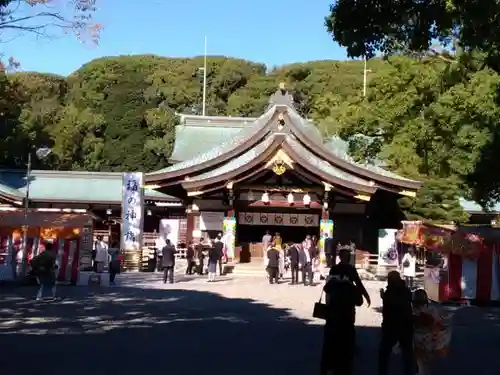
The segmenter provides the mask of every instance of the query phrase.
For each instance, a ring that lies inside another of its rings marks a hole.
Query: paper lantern
[[[303,198],[303,204],[306,206],[310,205],[311,201],[311,196],[310,198],[309,194],[305,194]]]
[[[292,205],[294,202],[294,197],[292,193],[289,193],[287,197],[287,200],[290,205]]]
[[[268,193],[263,193],[261,199],[262,202],[266,204],[269,203],[269,197]]]

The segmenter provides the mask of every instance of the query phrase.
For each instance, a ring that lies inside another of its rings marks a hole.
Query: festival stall
[[[56,250],[59,265],[57,279],[59,283],[73,284],[77,282],[81,260],[86,253],[90,254],[92,243],[92,228],[93,216],[88,214],[50,213],[44,212],[30,212],[28,216],[27,241],[27,249],[28,261],[45,250],[45,243],[51,242]],[[19,211],[0,212],[0,281],[13,280],[21,270],[24,246],[23,241],[24,234],[23,227],[25,220],[23,212]]]
[[[495,301],[500,301],[500,230],[487,227],[443,227],[426,224],[419,222],[403,222],[403,232],[401,242],[426,248],[426,264],[424,270],[424,286],[431,300],[442,302],[470,300],[480,304]]]

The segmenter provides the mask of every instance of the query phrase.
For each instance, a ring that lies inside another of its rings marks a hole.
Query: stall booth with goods
[[[401,241],[425,249],[426,261],[424,271],[424,286],[431,300],[438,302],[454,302],[469,301],[476,304],[500,303],[500,230],[488,227],[443,227],[417,222],[404,222]]]
[[[27,249],[28,261],[45,250],[45,244],[49,242],[53,244],[53,248],[57,250],[58,264],[57,279],[59,283],[73,284],[77,283],[81,261],[90,258],[92,243],[92,230],[93,216],[88,214],[79,214],[44,212],[30,212],[26,222],[23,211],[6,211],[0,213],[0,281],[9,281],[14,279],[21,273],[24,246],[23,242],[25,225],[27,224]]]

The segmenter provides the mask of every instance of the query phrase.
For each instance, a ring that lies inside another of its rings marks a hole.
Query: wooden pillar
[[[228,208],[226,216],[227,218],[236,216],[236,213],[234,207],[234,198],[233,183],[229,182],[226,186],[227,189],[228,199],[229,208]],[[239,254],[237,254],[236,245],[236,226],[232,237],[229,238],[233,239],[228,241],[232,243],[226,243],[226,246],[228,246],[232,247],[233,251],[232,250],[233,255],[232,258],[229,254],[228,257],[228,261],[229,263],[233,262],[236,257],[239,257]]]
[[[324,194],[322,200],[322,206],[321,221],[327,222],[330,218],[329,211],[329,201],[330,200],[329,193],[331,189],[331,186],[325,183],[325,189]],[[325,248],[327,237],[323,234],[325,234],[321,229],[321,223],[320,226],[320,260],[323,265],[327,263],[326,261]]]
[[[196,239],[193,236],[193,232],[201,230],[200,229],[200,216],[201,214],[198,208],[195,204],[189,204],[187,210],[186,209],[187,219],[187,227],[186,240],[187,244],[192,243],[190,242]]]

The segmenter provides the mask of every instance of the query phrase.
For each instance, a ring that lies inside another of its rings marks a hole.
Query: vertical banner
[[[234,260],[235,245],[236,227],[236,217],[226,217],[223,222],[223,239],[222,239],[226,249],[226,253],[228,261]]]
[[[121,242],[121,249],[124,251],[140,251],[142,247],[143,215],[144,209],[144,197],[143,190],[144,175],[140,172],[135,172],[133,173],[124,173],[122,183],[122,205],[121,209],[122,213]]]
[[[398,254],[397,233],[397,229],[379,229],[378,234],[378,266],[398,266],[399,264]]]
[[[320,258],[323,263],[324,262],[326,261],[325,252],[325,243],[327,238],[332,238],[333,236],[334,225],[333,220],[325,220],[321,219],[320,224],[320,242],[319,240]]]

